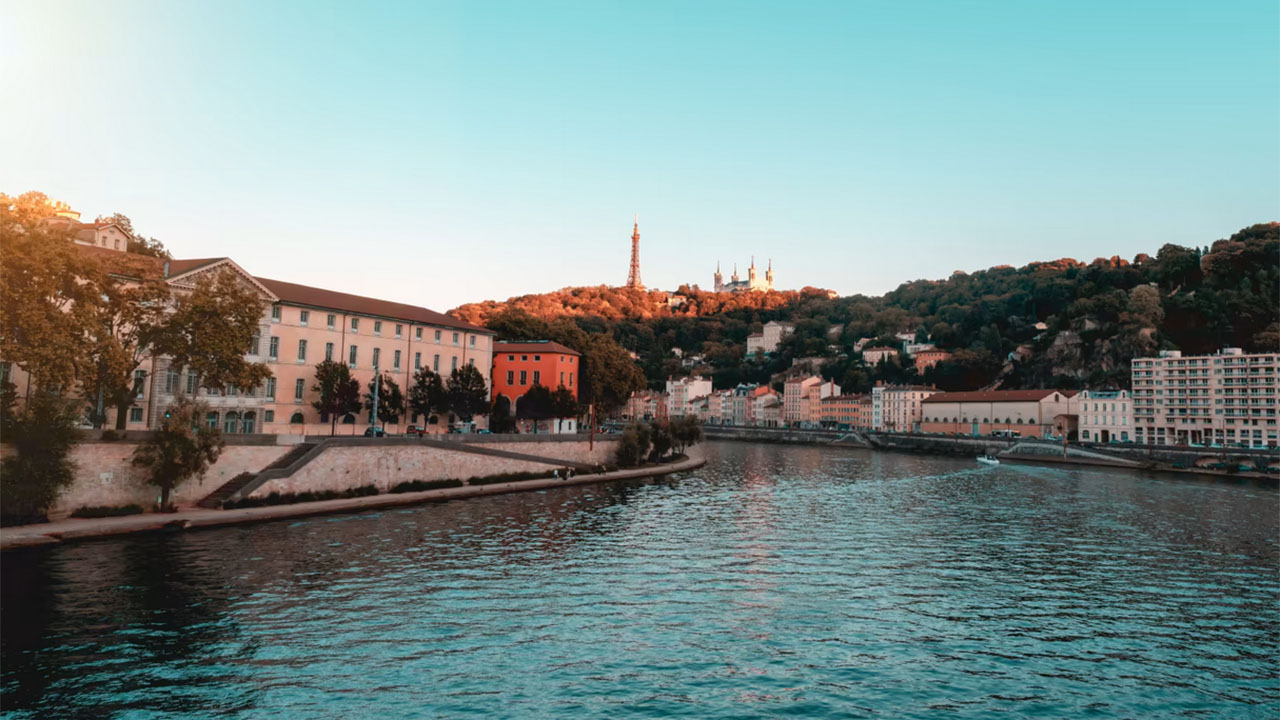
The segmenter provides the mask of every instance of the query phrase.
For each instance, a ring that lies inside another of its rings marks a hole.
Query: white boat
[[[999,460],[995,457],[990,455],[983,455],[976,458],[977,462],[987,465],[996,465],[1000,464]]]

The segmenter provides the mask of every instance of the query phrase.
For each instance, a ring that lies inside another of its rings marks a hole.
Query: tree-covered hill
[[[973,273],[957,272],[947,279],[910,281],[882,297],[855,296],[831,299],[825,291],[809,288],[796,292],[717,294],[684,287],[672,294],[602,287],[580,288],[463,306],[453,312],[460,318],[486,325],[514,339],[524,337],[549,321],[565,317],[587,333],[607,333],[640,357],[651,385],[687,371],[713,375],[718,388],[742,381],[766,382],[801,357],[822,357],[822,374],[841,383],[847,391],[865,391],[875,380],[933,382],[946,389],[982,387],[1128,387],[1130,358],[1168,349],[1207,354],[1227,346],[1280,351],[1280,223],[1253,225],[1203,248],[1166,244],[1153,256],[1099,258],[1087,263],[1067,258],[1015,267],[1001,266]],[[859,338],[882,338],[885,343],[904,331],[954,352],[953,359],[918,377],[910,366],[864,367],[852,346]],[[745,353],[746,336],[771,319],[796,323],[796,331],[771,358],[748,358]],[[701,362],[688,369],[672,350],[703,357]]]

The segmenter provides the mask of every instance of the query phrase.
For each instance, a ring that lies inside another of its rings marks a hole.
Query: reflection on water
[[[3,711],[11,717],[210,716],[291,718],[525,716],[740,717],[785,714],[812,717],[956,715],[1275,717],[1280,711],[1276,491],[1244,484],[1215,484],[1056,468],[975,466],[972,462],[839,449],[712,443],[707,468],[674,480],[575,488],[162,537],[121,539],[4,555],[1,565]]]

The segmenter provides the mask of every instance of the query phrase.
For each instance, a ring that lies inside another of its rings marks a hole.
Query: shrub
[[[485,485],[536,479],[545,479],[552,476],[551,471],[538,471],[536,472],[524,472],[504,473],[481,477],[476,477],[470,478],[467,482],[468,485]]]
[[[38,391],[29,399],[25,408],[9,420],[4,440],[13,444],[15,453],[4,458],[0,467],[0,494],[3,498],[3,510],[0,524],[11,525],[45,521],[48,507],[56,500],[62,489],[74,482],[74,465],[68,456],[77,439],[76,426],[79,420],[79,412],[72,402]]]
[[[263,497],[248,497],[222,504],[224,509],[250,508],[255,507],[280,505],[377,495],[379,491],[375,485],[367,485],[340,491],[332,490],[308,491],[297,493],[272,493]]]
[[[87,506],[78,508],[71,513],[71,517],[80,518],[95,518],[125,516],[143,513],[144,509],[136,503],[122,506]]]
[[[415,492],[464,486],[464,481],[455,479],[426,481],[422,480],[409,481],[398,483],[389,490],[390,493],[398,493]]]
[[[123,433],[118,433],[114,430],[108,429],[101,432],[100,439],[103,441],[117,441],[123,439],[124,435]]]

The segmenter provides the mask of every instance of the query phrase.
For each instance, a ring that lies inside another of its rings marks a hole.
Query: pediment
[[[279,298],[230,258],[222,258],[212,262],[204,264],[168,278],[167,282],[172,286],[181,290],[192,290],[202,278],[214,276],[229,269],[243,283],[253,288],[263,297],[271,302],[277,302]]]

